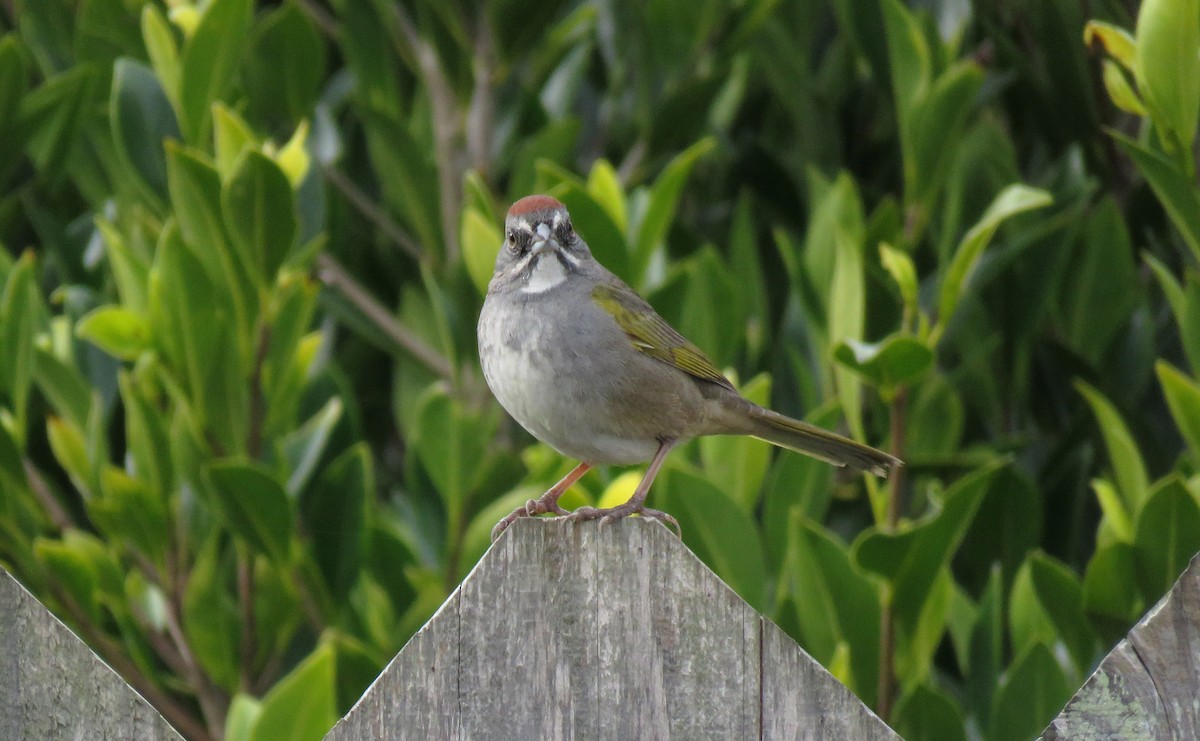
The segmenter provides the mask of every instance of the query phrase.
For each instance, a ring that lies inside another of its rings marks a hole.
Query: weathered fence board
[[[1047,741],[1062,739],[1200,739],[1200,556],[1196,556],[1167,595],[1143,618],[1100,664],[1098,668],[1045,731],[1043,737]]]
[[[671,534],[657,523],[632,519],[604,528],[551,520],[519,521],[477,566],[437,614],[406,646],[349,714],[330,732],[329,739],[471,738],[723,739],[896,738],[895,734],[785,634],[742,601]]]
[[[181,738],[168,723],[132,688],[5,571],[0,568],[0,738],[4,741],[54,741],[68,739],[150,741]]]

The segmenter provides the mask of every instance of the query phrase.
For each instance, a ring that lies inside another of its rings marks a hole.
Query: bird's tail
[[[730,421],[734,418],[738,419],[737,432],[748,434],[778,446],[805,454],[838,466],[847,466],[886,478],[892,469],[903,464],[901,460],[887,453],[808,423],[788,417],[740,398],[733,404],[738,407],[737,412],[724,416]]]

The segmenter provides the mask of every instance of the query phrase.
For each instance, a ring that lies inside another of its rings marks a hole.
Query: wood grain
[[[1067,739],[1200,739],[1200,556],[1196,556],[1167,595],[1147,614],[1111,652],[1045,731],[1042,738],[1048,741]]]
[[[100,739],[151,741],[183,738],[136,692],[5,570],[0,569],[0,739],[7,741],[55,741],[59,739]]]
[[[660,524],[631,518],[607,527],[550,520],[526,520],[516,523],[487,554],[427,626],[416,635],[327,739],[463,738],[468,739],[746,739],[897,738],[895,734],[778,628],[757,614]]]

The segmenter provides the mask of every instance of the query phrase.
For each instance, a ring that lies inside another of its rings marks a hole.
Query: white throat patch
[[[566,270],[555,253],[543,253],[532,258],[535,262],[528,281],[522,286],[521,291],[528,294],[535,294],[542,293],[551,289],[565,281],[567,277]]]

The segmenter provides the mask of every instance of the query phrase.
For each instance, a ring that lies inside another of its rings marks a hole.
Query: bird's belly
[[[530,339],[532,335],[519,330],[495,333],[502,340],[480,345],[481,363],[486,381],[500,404],[517,422],[534,436],[569,457],[595,464],[625,464],[643,462],[653,457],[659,443],[654,435],[645,430],[634,430],[617,420],[592,376],[603,371],[589,372],[590,360],[570,355],[553,346],[539,346]]]
[[[485,358],[483,364],[485,379],[499,402],[515,420],[535,437],[567,456],[594,464],[625,464],[648,461],[657,449],[658,441],[652,436],[630,435],[607,414],[600,399],[591,399],[588,395],[596,393],[594,388],[586,388],[569,372],[557,372],[550,365],[501,347],[490,359]]]

